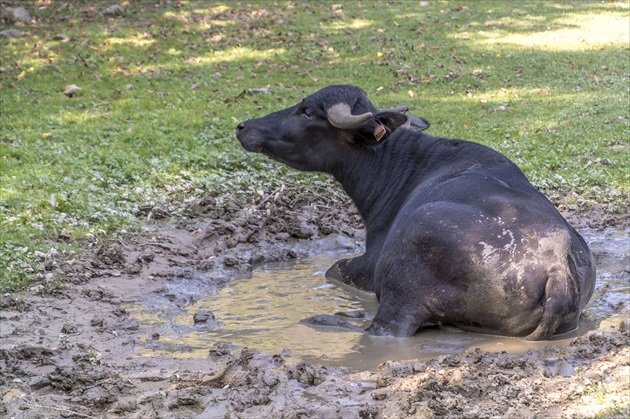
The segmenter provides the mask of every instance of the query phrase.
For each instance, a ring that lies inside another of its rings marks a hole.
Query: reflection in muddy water
[[[160,338],[154,341],[148,336],[146,346],[137,355],[166,354],[179,357],[207,357],[210,349],[215,348],[218,342],[225,342],[230,347],[252,347],[271,354],[280,354],[287,348],[291,354],[287,359],[291,362],[305,360],[357,370],[373,369],[385,360],[425,359],[461,351],[471,347],[479,347],[485,350],[523,353],[532,348],[539,349],[548,345],[566,345],[572,338],[592,329],[606,325],[606,320],[619,311],[619,305],[627,301],[629,293],[629,257],[628,232],[610,229],[602,231],[586,230],[584,234],[598,260],[598,281],[596,291],[586,310],[580,329],[551,341],[531,342],[520,339],[466,333],[453,328],[426,328],[412,338],[373,337],[366,334],[340,330],[322,331],[299,324],[300,320],[319,314],[349,313],[364,312],[366,318],[348,319],[359,327],[366,327],[376,312],[378,305],[375,296],[325,279],[324,272],[335,260],[353,255],[331,254],[306,259],[290,264],[268,264],[257,269],[251,279],[233,280],[226,287],[211,295],[186,280],[176,284],[172,292],[184,296],[184,302],[155,310],[157,304],[150,298],[131,307],[132,314],[144,325],[161,325]],[[200,312],[213,312],[217,320],[208,324],[194,325],[193,315]],[[185,303],[187,297],[195,293],[195,303]]]

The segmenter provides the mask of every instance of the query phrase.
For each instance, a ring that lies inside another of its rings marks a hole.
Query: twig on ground
[[[69,409],[43,405],[38,404],[28,401],[27,400],[27,404],[28,404],[32,407],[45,409],[49,409],[57,411],[64,412],[70,414],[75,415],[86,418],[94,419],[98,419],[99,418],[93,416],[77,412]]]

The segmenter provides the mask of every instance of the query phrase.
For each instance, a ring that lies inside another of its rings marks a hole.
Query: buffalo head
[[[378,109],[374,107],[363,90],[354,86],[339,85],[327,87],[303,99],[299,104],[257,119],[248,120],[239,124],[237,128],[237,137],[247,151],[258,152],[297,169],[307,171],[319,171],[331,173],[338,164],[337,159],[344,155],[349,148],[374,146],[382,142],[395,130],[405,124],[421,130],[428,128],[429,123],[422,118],[405,116],[408,107],[400,107],[388,109]]]

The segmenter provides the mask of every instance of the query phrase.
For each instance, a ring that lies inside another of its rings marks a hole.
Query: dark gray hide
[[[595,273],[591,252],[582,237],[573,229],[548,200],[531,185],[519,168],[504,156],[480,144],[434,137],[422,132],[429,124],[421,118],[404,116],[405,108],[378,110],[372,105],[364,91],[354,86],[330,86],[310,95],[297,105],[261,118],[245,121],[237,126],[237,137],[246,150],[262,153],[299,170],[324,172],[334,175],[357,205],[367,228],[366,252],[362,256],[337,262],[328,272],[328,276],[376,293],[381,305],[368,331],[375,334],[413,335],[423,324],[441,322],[476,332],[542,339],[577,328],[580,313],[594,291]]]

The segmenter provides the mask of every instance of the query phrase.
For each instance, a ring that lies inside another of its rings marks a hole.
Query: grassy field
[[[146,218],[181,215],[185,206],[205,191],[263,193],[282,183],[321,189],[329,180],[323,175],[300,174],[259,156],[244,153],[234,136],[237,122],[291,105],[325,85],[347,83],[363,87],[378,107],[409,105],[411,112],[432,122],[429,134],[473,140],[500,150],[519,164],[537,187],[560,198],[560,203],[583,211],[600,204],[610,211],[625,212],[630,182],[628,167],[629,81],[629,11],[627,2],[511,2],[507,1],[341,2],[211,2],[183,1],[126,1],[122,16],[109,17],[101,13],[113,3],[92,1],[50,2],[20,2],[34,17],[30,23],[6,23],[1,29],[16,28],[22,37],[0,39],[0,84],[2,124],[0,130],[0,292],[26,288],[37,274],[44,272],[42,253],[60,252],[64,261],[87,246],[138,231]],[[67,85],[81,87],[71,97],[63,93]]]

